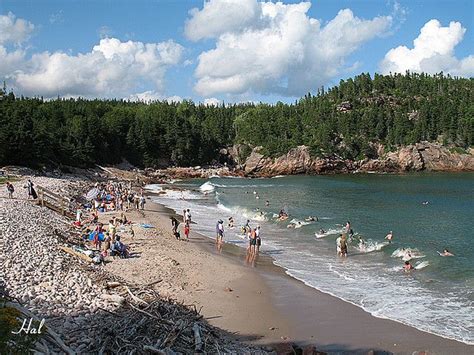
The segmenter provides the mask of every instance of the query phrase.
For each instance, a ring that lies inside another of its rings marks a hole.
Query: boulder
[[[249,157],[246,159],[245,164],[245,173],[248,174],[253,174],[257,172],[262,169],[263,166],[270,160],[269,158],[265,158],[263,154],[260,153],[260,152],[262,148],[260,145],[259,147],[255,147],[252,151]]]

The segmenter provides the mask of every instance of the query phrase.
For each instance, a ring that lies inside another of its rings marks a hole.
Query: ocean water
[[[170,186],[150,185],[148,189],[167,191],[154,199],[180,213],[189,207],[195,224],[193,230],[214,238],[216,221],[233,216],[237,228],[226,228],[225,241],[246,247],[245,237],[240,233],[240,226],[250,219],[251,226],[261,225],[262,251],[272,256],[276,264],[284,268],[288,274],[315,288],[361,307],[375,316],[395,320],[438,335],[474,345],[474,174],[427,174],[378,175],[296,176],[265,179],[225,178],[214,177],[207,180],[192,180],[176,181]],[[356,236],[366,240],[366,248],[360,248],[355,238],[349,246],[347,258],[337,258],[335,240],[348,219]],[[415,258],[410,261],[419,268],[409,274],[402,271],[403,262],[401,248],[410,248]],[[291,215],[285,222],[277,221],[275,215],[282,207]],[[437,253],[445,248],[454,253],[455,257],[442,257]],[[395,236],[391,245],[383,238],[391,230]],[[320,221],[306,223],[307,216],[317,216]],[[286,228],[290,222],[300,223],[297,228]],[[320,228],[330,232],[326,236],[318,235]],[[264,206],[267,199],[271,206]]]

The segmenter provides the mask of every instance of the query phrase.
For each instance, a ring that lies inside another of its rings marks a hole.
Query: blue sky
[[[283,1],[283,7],[264,7],[256,0],[213,0],[205,6],[203,0],[67,1],[0,1],[0,14],[4,20],[4,28],[0,27],[0,51],[5,57],[0,67],[0,74],[15,91],[28,95],[63,96],[159,98],[188,98],[198,101],[210,100],[241,101],[292,101],[309,90],[314,91],[321,85],[330,86],[345,78],[364,72],[403,71],[407,69],[432,72],[442,70],[451,74],[472,77],[474,73],[474,1],[467,0],[451,1],[422,0],[400,1],[370,0],[347,1],[333,0],[311,1],[311,7],[300,6],[302,1]],[[117,39],[107,44],[108,52],[102,57],[90,54],[102,39]],[[427,22],[425,37],[417,50],[409,53],[397,47],[405,46],[413,50],[413,42]],[[159,45],[147,52],[147,59],[137,61],[130,57],[146,51],[140,45],[148,43]],[[126,41],[132,41],[134,48],[118,49]],[[27,27],[15,26],[20,19],[26,21]],[[20,32],[14,41],[12,31]],[[343,8],[351,11],[341,14]],[[429,51],[439,45],[439,50]],[[164,49],[159,43],[167,43]],[[143,67],[151,67],[148,73]],[[452,21],[460,24],[450,26]],[[167,58],[163,61],[164,50]],[[101,78],[102,73],[110,73]]]

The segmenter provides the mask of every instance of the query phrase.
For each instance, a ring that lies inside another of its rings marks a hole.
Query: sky
[[[220,102],[292,102],[309,92],[314,93],[321,87],[331,87],[362,72],[387,74],[405,71],[435,73],[442,71],[455,76],[474,77],[474,0],[323,0],[301,1],[213,0],[62,0],[0,0],[0,79],[5,81],[8,89],[24,96],[106,98],[120,98],[145,101],[154,100],[179,101],[185,99],[212,104]]]

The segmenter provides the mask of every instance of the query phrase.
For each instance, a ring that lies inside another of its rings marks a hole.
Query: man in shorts
[[[255,230],[256,247],[256,252],[258,255],[261,244],[260,228],[259,224]]]

